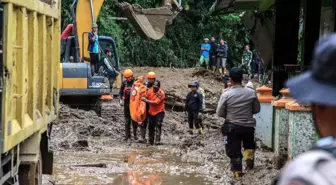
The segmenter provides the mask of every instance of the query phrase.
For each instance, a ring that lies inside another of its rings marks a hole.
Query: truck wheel
[[[37,164],[24,164],[20,165],[19,170],[19,184],[22,185],[41,185],[42,183],[42,158],[40,153],[39,158]]]

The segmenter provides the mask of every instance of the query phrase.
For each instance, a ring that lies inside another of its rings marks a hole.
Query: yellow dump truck
[[[42,174],[52,174],[53,153],[49,149],[49,139],[51,131],[51,124],[57,118],[59,107],[59,89],[60,33],[61,11],[61,0],[0,0],[0,23],[1,27],[0,38],[1,55],[0,60],[1,71],[0,80],[0,85],[1,101],[0,105],[1,113],[1,132],[0,147],[1,157],[0,184],[42,184]]]

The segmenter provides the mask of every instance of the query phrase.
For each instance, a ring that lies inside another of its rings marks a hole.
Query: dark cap
[[[229,76],[233,82],[237,83],[241,83],[243,79],[243,71],[242,69],[237,67],[233,67],[229,72]]]
[[[159,80],[155,80],[152,87],[155,88],[160,88],[160,81]]]
[[[288,81],[286,85],[290,90],[290,94],[301,103],[311,103],[323,105],[336,106],[336,34],[332,34],[327,36],[320,39],[315,48],[313,56],[312,64],[312,68],[308,71]]]
[[[197,87],[198,85],[198,83],[196,82],[192,82],[192,83],[187,86],[190,87]]]
[[[243,70],[242,69],[237,67],[235,67],[231,68],[231,70],[229,72],[229,77],[235,76],[238,75],[243,75]]]
[[[105,53],[112,52],[111,49],[107,47],[106,49],[105,47]]]

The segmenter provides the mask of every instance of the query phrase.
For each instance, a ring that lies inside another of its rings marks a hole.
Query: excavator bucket
[[[138,4],[134,4],[132,5],[126,2],[121,2],[119,5],[125,17],[127,17],[134,27],[137,33],[142,37],[146,39],[150,39],[157,40],[161,39],[164,35],[166,26],[172,23],[172,21],[177,15],[180,11],[175,11],[169,6],[164,6],[156,8],[144,9]]]

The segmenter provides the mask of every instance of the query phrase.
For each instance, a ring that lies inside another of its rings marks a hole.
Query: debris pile
[[[98,116],[94,110],[90,111],[72,108],[66,105],[61,105],[59,118],[53,125],[51,148],[56,152],[56,160],[66,158],[62,155],[72,156],[68,162],[55,163],[60,178],[67,174],[67,170],[77,174],[87,173],[98,179],[105,179],[101,183],[110,180],[106,177],[112,173],[125,174],[135,171],[145,171],[152,174],[156,173],[172,175],[164,178],[170,182],[168,178],[177,178],[176,175],[180,175],[186,178],[192,174],[196,174],[212,184],[270,184],[272,179],[280,172],[272,168],[272,153],[262,150],[259,143],[256,155],[255,169],[247,172],[242,179],[236,181],[231,178],[229,160],[226,156],[224,139],[220,132],[220,126],[224,119],[218,118],[215,114],[207,113],[203,115],[205,128],[204,135],[189,135],[186,115],[180,111],[172,111],[172,107],[167,107],[162,129],[162,139],[163,145],[152,147],[132,141],[128,142],[123,142],[125,131],[123,109],[117,100],[113,100],[111,107],[111,117],[104,119]],[[221,92],[222,83],[207,75],[203,78],[200,72],[193,76],[194,69],[144,68],[134,68],[135,75],[144,75],[149,71],[155,71],[161,80],[162,86],[168,96],[168,100],[174,100],[182,104],[188,89],[187,84],[192,81],[199,80],[203,89],[207,91],[206,100],[209,106],[215,107]],[[83,156],[78,154],[79,150],[83,154],[94,156],[93,160],[83,161]],[[194,179],[193,184],[203,184]],[[150,151],[142,155],[142,150]],[[173,160],[166,156],[175,156]],[[114,179],[112,184],[119,184]],[[56,182],[64,182],[56,178]],[[130,158],[135,162],[129,163]],[[110,163],[105,165],[104,160]]]

